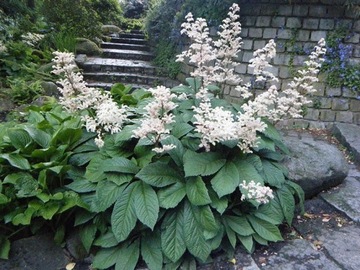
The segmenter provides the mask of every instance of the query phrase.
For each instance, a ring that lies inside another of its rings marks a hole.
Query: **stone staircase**
[[[139,88],[150,88],[159,85],[164,85],[168,87],[172,87],[179,84],[178,82],[165,77],[158,76],[160,69],[151,63],[154,57],[150,50],[143,33],[139,31],[135,31],[128,33],[122,33],[112,37],[101,44],[102,52],[101,56],[95,57],[86,57],[85,61],[78,64],[83,71],[84,79],[90,87],[96,87],[108,90],[114,83],[121,83],[131,85],[134,89]]]

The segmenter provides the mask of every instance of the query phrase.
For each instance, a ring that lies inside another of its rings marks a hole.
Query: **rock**
[[[88,254],[88,252],[86,251],[84,246],[80,238],[79,231],[77,230],[73,230],[67,238],[66,241],[66,247],[71,256],[77,260],[82,260],[86,258]]]
[[[55,244],[53,238],[51,234],[46,234],[42,235],[36,235],[31,237],[18,240],[13,242],[11,248],[9,260],[0,260],[0,270],[39,270],[60,269],[64,269],[69,262],[68,258],[65,255],[61,247]]]
[[[55,83],[48,81],[42,81],[41,83],[41,87],[42,87],[44,91],[44,95],[51,96],[59,97],[59,92]]]
[[[121,31],[122,30],[118,27],[114,25],[102,25],[101,29],[103,34],[105,35],[116,34],[120,33]]]
[[[284,142],[291,154],[284,159],[283,164],[289,169],[289,178],[300,185],[304,189],[306,198],[310,198],[316,195],[322,191],[341,184],[348,174],[349,166],[340,150],[334,145],[326,141],[318,139],[315,139],[312,134],[295,132],[284,136]]]
[[[76,64],[80,66],[87,61],[87,55],[85,54],[77,54],[75,60]]]
[[[124,16],[128,18],[140,18],[144,12],[148,9],[148,0],[130,0],[126,2],[124,9]]]
[[[354,159],[356,163],[360,164],[360,126],[352,124],[336,123],[333,127],[332,131],[335,136],[340,142],[342,144],[349,149],[349,150],[353,155]]]
[[[77,54],[85,54],[90,56],[95,55],[99,55],[101,54],[101,50],[96,43],[90,40],[83,38],[77,38],[76,51]]]

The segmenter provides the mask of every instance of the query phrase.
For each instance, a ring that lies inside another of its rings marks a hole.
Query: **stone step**
[[[106,58],[126,59],[127,60],[134,60],[151,61],[154,57],[152,53],[145,51],[132,50],[118,49],[103,49],[102,52],[103,50],[102,56]]]
[[[85,80],[89,82],[97,81],[98,82],[110,83],[114,83],[118,82],[128,84],[135,84],[155,86],[161,84],[166,79],[159,77],[155,76],[138,74],[132,73],[110,72],[85,72],[87,73],[83,73]]]
[[[131,33],[121,33],[119,34],[119,38],[128,38],[143,39],[145,38],[145,35],[142,33],[133,33],[129,32]]]
[[[105,90],[110,90],[111,88],[115,83],[110,83],[100,82],[92,81],[94,82],[89,82],[85,84],[89,87],[97,88],[101,88]],[[132,87],[132,89],[137,89],[141,88],[145,89],[149,89],[150,87],[149,85],[131,84],[124,84],[127,85],[131,85]]]
[[[337,123],[333,125],[332,131],[334,135],[339,141],[339,142],[349,150],[353,156],[355,162],[359,165],[360,165],[360,126],[352,124],[338,123]]]
[[[120,43],[131,44],[146,45],[146,41],[145,39],[133,38],[118,38],[112,37],[110,41],[110,42],[115,43]]]
[[[85,62],[80,65],[80,68],[87,72],[112,72],[133,73],[151,75],[156,75],[156,68],[148,62],[144,61],[136,60],[129,60],[117,59],[103,58],[89,57]]]
[[[150,49],[148,46],[140,44],[136,44],[120,43],[106,42],[102,42],[101,44],[101,48],[108,49],[118,49],[131,50],[146,51],[150,51]]]

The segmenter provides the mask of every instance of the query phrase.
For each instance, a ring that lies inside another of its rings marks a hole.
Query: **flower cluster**
[[[158,145],[162,139],[165,139],[170,132],[170,124],[175,122],[174,115],[170,112],[178,106],[172,100],[178,97],[175,94],[171,93],[170,89],[163,86],[157,86],[159,87],[147,89],[151,93],[154,99],[144,107],[144,111],[143,117],[140,121],[140,126],[132,132],[135,138],[146,138],[150,140],[153,144]],[[153,151],[160,153],[171,150],[176,146],[173,145],[162,145],[162,148],[158,147],[154,148]]]
[[[6,48],[5,43],[4,45],[0,39],[0,53],[3,53],[7,52],[7,46]]]
[[[33,33],[29,32],[21,36],[24,43],[32,47],[35,47],[44,37],[45,36],[41,34]]]
[[[239,187],[242,191],[241,201],[248,200],[254,200],[260,204],[265,204],[269,202],[270,200],[274,198],[273,191],[272,189],[266,186],[261,185],[258,181],[256,184],[256,182],[252,180],[248,183],[244,180],[239,186]]]
[[[118,107],[117,103],[113,101],[109,93],[104,93],[97,89],[86,86],[81,73],[77,71],[77,67],[75,63],[75,56],[71,53],[55,52],[53,71],[54,74],[62,76],[62,78],[56,82],[60,85],[58,88],[62,95],[60,98],[60,102],[67,111],[74,112],[87,110],[88,114],[82,116],[86,129],[91,132],[97,132],[98,136],[95,141],[98,146],[102,147],[104,143],[102,137],[104,132],[115,133],[120,131],[124,123],[127,119],[127,106]]]

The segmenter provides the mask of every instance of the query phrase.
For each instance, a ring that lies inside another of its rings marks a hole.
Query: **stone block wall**
[[[242,51],[235,57],[239,64],[234,71],[241,74],[245,83],[251,79],[251,71],[248,65],[254,51],[263,47],[269,39],[275,39],[277,46],[277,55],[273,62],[273,73],[281,80],[277,86],[281,89],[285,89],[296,69],[300,67],[307,58],[306,54],[314,47],[320,38],[324,38],[339,25],[350,24],[353,35],[347,42],[352,45],[352,62],[360,64],[360,18],[344,6],[344,0],[292,0],[290,5],[289,0],[239,0],[242,29],[241,35],[243,40]],[[303,120],[296,120],[286,123],[304,127],[325,127],[335,122],[340,122],[360,124],[360,92],[356,93],[344,87],[334,88],[322,82],[316,85],[317,91],[312,98],[314,103],[309,107]],[[227,98],[236,101],[238,97],[236,92],[230,86],[226,92]],[[183,78],[193,69],[189,66],[183,66]],[[211,33],[216,33],[216,29],[212,29]]]

